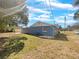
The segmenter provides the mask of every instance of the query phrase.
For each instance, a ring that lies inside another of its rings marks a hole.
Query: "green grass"
[[[79,38],[78,40],[79,36],[76,35],[71,32],[65,32],[66,38],[67,36],[68,41],[64,41],[60,39],[62,39],[62,37],[58,39],[60,40],[55,39],[57,38],[53,39],[45,39],[36,37],[31,35],[29,35],[25,34],[27,35],[23,34],[17,35],[16,36],[21,37],[25,37],[28,39],[26,40],[22,40],[24,43],[24,47],[20,52],[16,54],[12,53],[7,59],[24,59],[22,58],[26,57],[26,59],[78,59],[79,58],[78,54],[79,56],[79,44],[78,46],[79,42],[78,44],[79,40]],[[26,56],[31,56],[29,58]]]
[[[43,43],[43,39],[42,41],[40,38],[32,36],[33,35],[28,35],[23,34],[19,35],[16,36],[20,37],[26,37],[28,39],[23,41],[25,45],[24,46],[23,50],[22,50],[17,54],[16,55],[12,54],[10,55],[8,59],[22,59],[23,56],[26,56],[24,55],[30,51],[34,50]]]

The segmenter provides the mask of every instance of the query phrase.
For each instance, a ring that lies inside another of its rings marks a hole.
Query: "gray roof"
[[[42,22],[39,21],[39,22],[34,23],[31,27],[43,26],[52,26],[54,25]]]

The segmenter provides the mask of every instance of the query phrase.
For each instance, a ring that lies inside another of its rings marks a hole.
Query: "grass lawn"
[[[16,35],[16,36],[21,37],[26,37],[26,40],[22,40],[23,43],[24,41],[24,48],[18,53],[17,54],[13,53],[6,59],[22,59],[26,53],[28,53],[30,51],[35,50],[38,46],[42,44],[42,40],[39,40],[41,39],[30,35],[20,34],[21,35]],[[15,37],[15,36],[14,36],[14,37]]]
[[[73,32],[64,32],[64,36],[63,33],[60,37],[59,35],[59,38],[51,39],[46,39],[40,38],[30,35],[20,34],[16,36],[22,37],[26,37],[27,39],[28,40],[23,40],[24,44],[24,48],[18,53],[17,54],[13,53],[6,59],[79,59],[79,36],[74,34]]]
[[[45,44],[46,43],[50,43],[44,40],[45,39],[40,38],[30,35],[25,34],[21,34],[16,36],[22,37],[26,37],[27,39],[23,41],[25,45],[24,44],[24,48],[17,54],[13,53],[7,58],[10,59],[22,59],[25,55],[26,54],[30,52],[30,51],[37,50],[38,47]]]

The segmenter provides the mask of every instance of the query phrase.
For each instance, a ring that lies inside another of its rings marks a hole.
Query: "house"
[[[31,26],[26,28],[22,28],[21,32],[27,34],[37,35],[44,36],[52,36],[53,37],[58,34],[58,27],[57,26],[46,23],[42,22],[37,22]]]
[[[73,31],[75,30],[79,30],[79,23],[78,22],[68,28],[69,29]]]

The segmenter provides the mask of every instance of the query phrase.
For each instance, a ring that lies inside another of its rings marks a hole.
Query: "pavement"
[[[18,29],[17,28],[15,32],[10,32],[4,33],[0,33],[0,37],[8,37],[13,36],[17,34],[21,34],[21,31]]]

